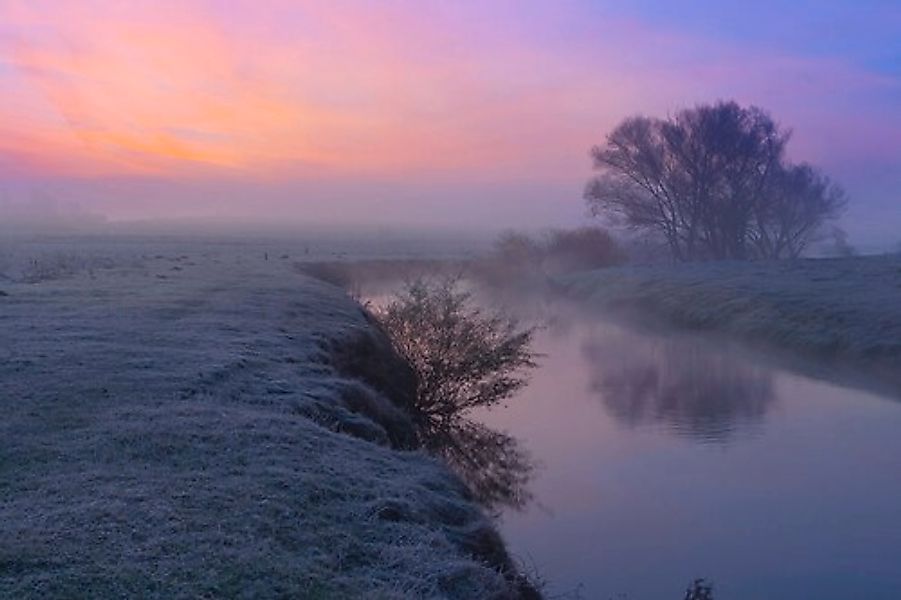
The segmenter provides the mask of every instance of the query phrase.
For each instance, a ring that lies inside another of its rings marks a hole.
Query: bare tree
[[[508,398],[526,384],[525,372],[535,366],[535,356],[531,349],[533,329],[520,329],[516,320],[484,312],[475,306],[470,293],[460,290],[456,279],[451,278],[433,282],[422,278],[410,283],[386,307],[375,312],[378,320],[401,355],[409,361],[418,377],[416,416],[440,424],[476,407],[490,407]]]
[[[756,204],[753,226],[749,228],[749,238],[759,256],[773,259],[798,257],[817,236],[822,233],[824,223],[842,212],[846,204],[845,192],[827,177],[808,164],[780,166],[772,179],[770,187]],[[846,234],[842,242],[847,246]]]
[[[756,107],[744,108],[732,101],[686,109],[667,119],[634,117],[625,120],[607,136],[606,144],[592,148],[591,155],[599,175],[590,181],[584,194],[592,214],[611,216],[615,221],[632,229],[657,232],[666,242],[675,260],[773,258],[796,256],[828,219],[836,218],[845,204],[842,191],[809,165],[794,166],[785,164],[784,154],[790,133],[781,129],[766,112]]]
[[[713,600],[713,586],[704,579],[695,579],[689,586],[684,597],[687,600]]]
[[[544,250],[539,243],[527,234],[511,230],[502,233],[494,242],[494,254],[506,264],[512,267],[531,266],[542,260]]]
[[[551,230],[546,234],[544,266],[550,273],[554,273],[594,269],[611,266],[624,262],[625,255],[612,235],[604,228],[587,226],[569,230]]]
[[[523,232],[507,231],[500,235],[494,244],[493,252],[488,256],[474,264],[473,275],[483,282],[494,285],[503,284],[509,284],[515,281],[527,281],[540,275],[540,266],[544,258],[545,250],[541,243]]]
[[[849,257],[857,255],[857,251],[855,247],[850,244],[848,240],[848,235],[846,231],[839,227],[833,227],[830,235],[832,243],[832,251],[836,257]]]
[[[412,366],[417,382],[417,392],[409,409],[422,442],[427,449],[444,457],[469,486],[478,499],[490,506],[498,504],[520,506],[529,498],[524,486],[531,474],[531,463],[514,439],[469,420],[466,415],[476,407],[491,407],[509,398],[527,383],[526,373],[536,366],[532,345],[533,329],[520,328],[516,320],[484,312],[475,305],[469,293],[460,290],[456,278],[436,281],[421,279],[410,283],[384,308],[372,310],[397,352]]]
[[[695,227],[687,203],[680,201],[679,182],[671,179],[672,170],[667,168],[662,131],[662,121],[641,117],[626,119],[608,136],[606,146],[593,148],[591,152],[596,168],[601,170],[601,175],[589,182],[585,195],[592,213],[598,215],[604,213],[632,228],[653,230],[666,240],[674,257],[683,259],[683,244],[681,238],[684,232]]]
[[[492,285],[518,283],[534,283],[542,280],[549,275],[607,267],[625,262],[627,255],[618,242],[605,228],[594,226],[584,226],[573,229],[554,229],[546,231],[541,237],[534,238],[524,233],[506,232],[497,239],[492,253],[473,263],[471,272],[482,283]]]

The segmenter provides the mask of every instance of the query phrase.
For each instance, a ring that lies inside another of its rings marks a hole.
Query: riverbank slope
[[[404,450],[412,433],[402,411],[389,399],[391,378],[378,377],[395,368],[401,381],[403,365],[395,364],[357,306],[335,288],[295,274],[288,263],[242,247],[231,250],[161,246],[99,260],[78,258],[46,265],[27,263],[26,276],[0,281],[0,540],[0,596],[14,598],[285,598],[517,598],[517,591],[500,572],[509,562],[498,535],[460,483],[443,465],[418,451]]]
[[[901,365],[901,257],[874,256],[836,259],[812,259],[776,262],[732,262],[622,267],[577,274],[558,279],[556,284],[566,295],[606,308],[655,316],[688,328],[723,332],[821,356],[865,361],[889,368]]]

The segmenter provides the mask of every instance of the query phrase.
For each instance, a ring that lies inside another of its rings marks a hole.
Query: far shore
[[[869,256],[859,257],[766,262],[720,262],[666,265],[618,267],[568,275],[554,280],[554,287],[566,296],[596,307],[641,319],[655,318],[682,328],[726,334],[815,358],[866,365],[894,379],[901,364],[901,256]]]

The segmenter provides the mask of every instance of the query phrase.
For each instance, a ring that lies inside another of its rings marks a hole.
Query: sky
[[[623,118],[636,114],[663,116],[701,102],[730,99],[763,107],[793,132],[790,156],[816,164],[847,189],[852,199],[844,224],[855,240],[901,242],[901,3],[896,0],[747,1],[729,0],[608,2],[604,1],[342,0],[0,0],[0,213],[81,215],[87,219],[201,219],[288,224],[358,224],[490,229],[565,225],[585,218],[582,190],[592,171],[587,151]]]

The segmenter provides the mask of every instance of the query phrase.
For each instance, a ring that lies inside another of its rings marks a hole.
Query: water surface
[[[478,416],[488,425],[515,435],[540,465],[530,486],[536,500],[524,511],[506,510],[500,524],[511,551],[551,581],[549,595],[580,589],[583,598],[678,599],[690,579],[703,576],[714,582],[716,597],[729,600],[815,598],[819,600],[859,598],[894,600],[901,598],[901,404],[894,399],[806,377],[775,365],[772,357],[757,355],[737,346],[682,333],[640,332],[591,315],[555,310],[550,326],[538,334],[538,350],[545,354],[530,386],[507,406]]]

